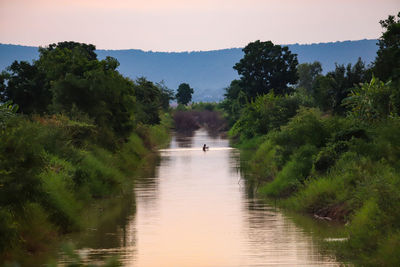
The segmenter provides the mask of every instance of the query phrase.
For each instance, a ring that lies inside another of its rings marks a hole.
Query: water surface
[[[335,266],[339,265],[333,256],[323,252],[319,242],[315,242],[317,229],[313,226],[309,229],[298,226],[293,218],[274,207],[247,195],[244,182],[238,169],[239,159],[239,152],[231,148],[227,140],[216,137],[209,137],[205,131],[199,130],[191,137],[174,137],[168,149],[160,150],[161,158],[154,174],[137,179],[134,191],[134,201],[128,204],[136,207],[127,209],[130,213],[114,227],[107,227],[90,232],[86,238],[78,244],[80,253],[88,262],[95,262],[109,255],[118,255],[125,266],[149,267],[156,266],[186,267],[197,266],[301,266]],[[202,152],[203,143],[210,147],[209,151]]]

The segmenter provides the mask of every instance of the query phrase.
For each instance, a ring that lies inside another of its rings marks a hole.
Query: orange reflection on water
[[[154,174],[149,177],[140,177],[135,184],[135,211],[127,218],[126,223],[113,232],[98,232],[93,234],[103,235],[105,243],[82,243],[79,252],[84,255],[88,262],[96,262],[110,255],[118,255],[125,266],[146,267],[188,267],[207,266],[220,267],[249,266],[336,266],[340,265],[332,256],[321,254],[319,244],[313,241],[314,236],[295,225],[291,218],[287,217],[278,209],[268,205],[250,196],[245,188],[245,181],[237,170],[239,152],[229,147],[228,140],[210,137],[203,131],[197,131],[192,138],[174,138],[169,149],[160,150],[161,161]],[[210,148],[206,153],[202,151],[203,144],[207,144]],[[111,242],[106,242],[108,237]]]

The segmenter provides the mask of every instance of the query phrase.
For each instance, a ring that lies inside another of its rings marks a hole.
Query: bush
[[[290,161],[286,163],[282,170],[278,173],[275,179],[271,182],[266,184],[261,188],[260,193],[270,197],[286,197],[298,190],[298,188],[302,185],[309,174],[312,167],[313,162],[313,158],[317,150],[314,146],[310,145],[305,145],[297,150],[291,157]]]
[[[301,108],[296,116],[291,119],[287,125],[281,127],[282,130],[272,133],[270,137],[272,141],[277,147],[277,157],[276,159],[278,166],[283,166],[289,159],[293,152],[302,146],[308,144],[318,148],[324,146],[330,134],[324,126],[319,110],[313,109]]]
[[[0,136],[0,205],[3,206],[11,205],[17,208],[21,208],[25,202],[37,200],[41,192],[41,182],[37,177],[44,167],[45,163],[44,156],[44,150],[41,142],[40,135],[41,128],[38,124],[26,121],[20,118],[16,118]]]
[[[253,102],[248,104],[242,111],[239,119],[233,126],[230,131],[230,136],[235,137],[240,137],[240,139],[249,139],[255,136],[266,134],[272,130],[277,129],[281,126],[286,124],[289,120],[289,119],[295,115],[297,110],[302,103],[300,98],[295,96],[276,96],[272,93],[271,93],[257,97]]]
[[[6,249],[14,246],[18,237],[17,226],[17,222],[16,224],[14,217],[13,219],[12,213],[9,209],[2,207],[0,207],[0,252],[5,250]]]

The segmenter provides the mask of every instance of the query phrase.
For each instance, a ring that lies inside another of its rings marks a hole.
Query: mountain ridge
[[[102,49],[96,50],[99,59],[103,59],[107,56],[115,57],[120,62],[119,71],[124,75],[133,79],[143,76],[154,82],[164,81],[169,88],[176,89],[181,82],[188,82],[195,90],[193,101],[219,101],[223,98],[224,88],[228,86],[233,79],[237,79],[238,75],[232,68],[243,56],[242,48],[227,48],[218,50],[200,51],[170,52],[144,51],[140,49],[106,50]],[[281,45],[288,46],[290,50],[298,55],[299,63],[307,63],[320,60],[324,73],[335,69],[335,63],[340,64],[355,63],[359,57],[368,65],[375,59],[377,48],[377,39],[364,39],[353,41],[342,41],[323,43]],[[0,44],[0,70],[3,70],[15,60],[31,61],[38,58],[38,47],[7,44]]]

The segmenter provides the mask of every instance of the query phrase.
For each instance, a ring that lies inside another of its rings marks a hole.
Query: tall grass
[[[251,174],[250,183],[259,185],[258,194],[264,197],[279,199],[279,203],[287,208],[314,215],[315,217],[343,222],[348,236],[348,241],[336,246],[340,255],[351,259],[363,266],[400,266],[400,242],[400,123],[398,118],[391,118],[370,124],[355,120],[351,117],[341,118],[323,115],[316,110],[303,108],[285,125],[276,130],[255,139],[242,140],[242,144],[254,144],[258,145],[245,166]]]
[[[99,130],[88,124],[74,122],[63,116],[54,116],[50,117],[36,117],[32,119],[17,117],[10,121],[0,137],[0,261],[8,260],[19,257],[28,251],[34,253],[49,249],[49,245],[55,236],[85,228],[86,219],[83,219],[85,211],[94,201],[113,197],[131,192],[133,174],[154,148],[169,141],[168,128],[170,124],[166,115],[162,124],[154,126],[139,126],[124,143],[115,140],[107,141],[101,141],[104,136]],[[113,143],[111,150],[108,145]]]

